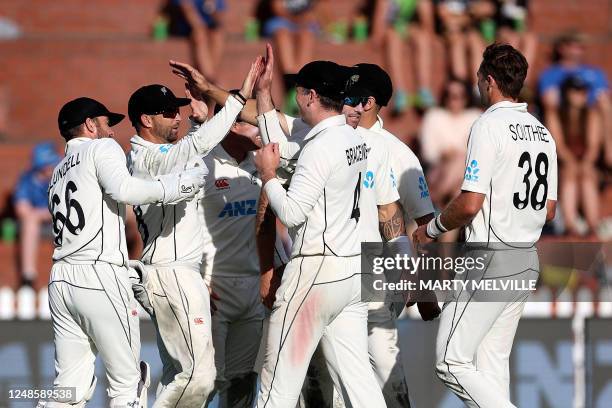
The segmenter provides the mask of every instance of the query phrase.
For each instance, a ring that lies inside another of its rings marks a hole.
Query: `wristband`
[[[441,235],[446,232],[448,232],[448,229],[443,226],[440,220],[440,215],[439,215],[432,220],[431,219],[427,225],[426,232],[427,236],[432,239],[435,239]]]
[[[239,101],[243,106],[246,104],[247,100],[247,98],[243,96],[240,92],[241,91],[231,91],[230,94],[237,98]]]

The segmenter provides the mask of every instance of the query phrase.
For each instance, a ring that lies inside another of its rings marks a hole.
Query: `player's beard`
[[[156,121],[153,121],[153,125],[152,130],[155,135],[169,143],[174,143],[178,138],[178,127],[175,127],[175,124],[173,123],[168,124],[168,125],[160,123]]]

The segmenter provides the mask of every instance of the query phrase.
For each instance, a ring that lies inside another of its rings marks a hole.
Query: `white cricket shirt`
[[[473,125],[469,138],[465,172],[462,190],[485,194],[485,200],[482,208],[467,229],[467,241],[483,243],[494,242],[502,242],[510,244],[534,244],[539,238],[547,215],[546,200],[557,200],[557,166],[556,145],[549,131],[534,117],[527,110],[527,104],[502,101],[488,108]]]
[[[208,283],[211,276],[258,276],[260,272],[255,236],[256,213],[262,185],[253,162],[253,153],[249,152],[244,160],[239,163],[225,151],[222,145],[218,145],[203,159],[209,170],[198,210],[203,221],[203,244],[204,254],[201,270]],[[279,239],[277,239],[275,258],[277,262],[287,262],[286,256]]]
[[[322,121],[310,130],[304,139],[306,143],[302,148],[287,192],[278,179],[271,179],[264,187],[272,208],[277,216],[292,232],[293,242],[292,257],[314,255],[351,256],[360,255],[360,230],[359,223],[360,215],[362,174],[367,170],[367,146],[355,129],[347,125],[344,115],[336,115]]]
[[[362,241],[367,242],[382,242],[379,226],[378,205],[385,205],[398,201],[399,195],[392,176],[393,172],[391,165],[391,157],[386,145],[381,139],[379,135],[365,128],[358,126],[356,130],[368,146],[367,169],[362,175],[362,213],[363,217],[362,234]]]
[[[202,261],[203,241],[202,226],[197,209],[198,199],[171,205],[160,204],[135,206],[134,210],[144,247],[141,261],[146,264],[165,265],[179,263],[198,267]],[[128,157],[128,166],[133,175],[147,179],[166,174],[177,173],[187,168],[191,168],[213,149],[227,134],[243,106],[234,96],[229,96],[225,105],[213,118],[201,125],[193,123],[189,133],[174,144],[157,144],[149,142],[137,135],[130,140],[132,147]]]
[[[369,129],[381,136],[391,156],[393,174],[399,194],[404,213],[404,221],[407,226],[415,219],[433,213],[434,211],[425,177],[420,162],[416,156],[408,146],[392,134],[383,128],[384,123],[379,116],[377,122]]]
[[[162,200],[164,195],[162,184],[157,181],[147,181],[130,176],[126,164],[125,154],[117,142],[110,138],[93,139],[83,137],[70,140],[66,143],[65,157],[55,168],[48,189],[49,208],[53,218],[54,241],[55,247],[53,258],[54,262],[63,261],[73,264],[92,264],[103,262],[126,267],[128,259],[124,228],[125,204],[155,203]]]

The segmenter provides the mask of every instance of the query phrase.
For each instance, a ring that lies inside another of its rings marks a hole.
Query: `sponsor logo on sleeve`
[[[426,198],[430,196],[430,195],[426,181],[424,177],[425,176],[419,176],[418,183],[419,184],[420,196],[422,198]]]
[[[373,188],[374,186],[374,172],[370,171],[367,171],[363,182],[365,188]]]
[[[479,180],[479,176],[478,175],[479,169],[477,160],[472,160],[466,168],[466,173],[465,171],[464,179],[467,181],[477,182]]]

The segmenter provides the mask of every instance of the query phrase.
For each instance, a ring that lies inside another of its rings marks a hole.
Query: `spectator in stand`
[[[479,116],[481,111],[473,107],[470,89],[470,85],[466,82],[456,79],[451,79],[445,85],[442,98],[442,107],[429,109],[424,117],[420,135],[421,147],[421,156],[427,169],[427,182],[432,200],[436,208],[443,208],[460,192],[465,166],[467,142],[472,124]],[[457,234],[453,232],[441,236],[443,240],[454,240]]]
[[[494,19],[497,32],[497,40],[504,43],[507,43],[520,50],[525,57],[530,67],[532,67],[535,60],[538,43],[536,34],[527,28],[529,11],[528,6],[528,0],[495,0],[496,10]],[[528,71],[527,84],[533,85],[533,73],[536,71],[532,69]]]
[[[406,69],[404,63],[406,55],[403,51],[404,41],[408,40],[411,50],[408,55],[414,55],[414,59],[410,58],[415,74],[417,93],[413,104],[424,109],[435,105],[436,101],[432,89],[432,50],[434,38],[434,8],[431,0],[369,0],[364,11],[364,15],[371,16],[371,41],[374,48],[382,51],[386,65],[389,71],[395,88],[393,110],[397,114],[404,112],[410,104],[405,76]]]
[[[587,102],[590,107],[595,107],[599,114],[602,125],[602,135],[604,142],[605,163],[607,167],[612,167],[612,106],[609,89],[608,80],[604,71],[597,67],[584,63],[585,37],[577,32],[570,32],[560,37],[557,41],[554,48],[552,65],[542,72],[539,81],[538,89],[544,112],[546,126],[554,136],[563,134],[562,121],[559,112],[559,107],[561,103],[561,86],[568,77],[577,76],[583,80],[588,85],[588,95]]]
[[[315,35],[320,31],[315,11],[317,0],[260,0],[256,13],[258,20],[262,22],[263,34],[272,38],[276,55],[278,55],[280,69],[283,75],[283,83],[286,94],[285,101],[291,103],[295,100],[295,93],[292,74],[296,74],[301,67],[312,60],[315,41]]]
[[[479,68],[485,46],[485,42],[481,30],[488,41],[494,40],[494,23],[492,19],[495,13],[495,4],[489,0],[436,0],[436,6],[438,30],[445,36],[447,43],[451,76],[464,81],[469,81],[474,85],[476,81],[476,73]],[[489,32],[493,28],[493,33]]]
[[[224,47],[223,13],[226,8],[225,0],[169,0],[166,11],[170,18],[170,34],[179,36],[190,37],[191,51],[195,67],[210,80],[215,81],[217,72],[222,58]]]
[[[47,191],[54,167],[59,163],[60,158],[51,142],[45,142],[35,146],[32,152],[31,168],[22,174],[15,188],[13,195],[14,205],[19,224],[20,258],[21,285],[32,287],[37,275],[36,263],[38,256],[38,249],[43,226],[49,227],[51,221],[51,217],[48,207]]]
[[[596,164],[601,152],[601,122],[595,108],[588,105],[589,85],[579,76],[571,76],[564,81],[561,87],[561,102],[558,113],[560,119],[562,132],[554,133],[558,154],[561,164],[561,173],[560,182],[561,192],[560,201],[567,234],[573,236],[580,235],[577,223],[579,206],[582,210],[588,228],[586,235],[595,236],[599,223],[599,193],[598,189],[599,179]]]

